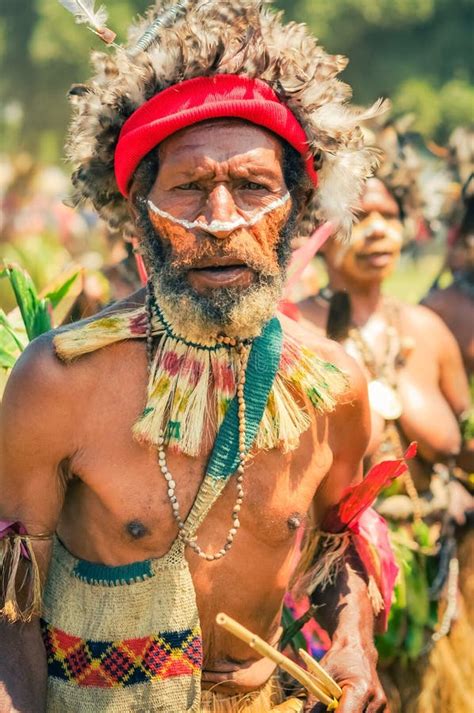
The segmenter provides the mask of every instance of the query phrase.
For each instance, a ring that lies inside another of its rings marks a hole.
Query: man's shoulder
[[[48,391],[53,384],[59,385],[66,377],[66,368],[56,356],[54,346],[54,337],[57,330],[51,330],[30,342],[21,355],[15,365],[9,379],[9,383],[12,381],[19,383],[25,382],[29,388],[33,388],[33,393],[37,387]]]
[[[140,347],[135,339],[130,339],[130,330],[127,320],[127,315],[135,311],[141,315],[143,309],[145,296],[144,289],[140,290],[123,299],[109,304],[94,315],[70,324],[64,325],[51,332],[51,337],[53,344],[53,350],[61,361],[72,367],[78,367],[72,371],[79,372],[82,365],[85,371],[90,368],[90,362],[94,364],[93,369],[100,369],[100,363],[106,364],[111,360],[115,362],[119,353],[126,358],[134,351],[140,351]],[[104,349],[105,345],[110,348]]]
[[[49,332],[33,340],[24,351],[15,365],[7,381],[1,404],[1,422],[2,436],[6,435],[7,440],[13,443],[34,444],[42,440],[44,447],[50,447],[52,443],[63,442],[67,444],[70,440],[70,424],[74,419],[73,410],[77,396],[74,386],[68,376],[68,370],[55,355],[53,341],[54,332]]]
[[[38,414],[42,412],[51,416],[59,405],[63,406],[67,401],[74,398],[74,384],[70,377],[70,370],[59,359],[56,355],[54,347],[54,338],[55,332],[51,331],[36,338],[26,347],[14,367],[8,379],[2,401],[4,410],[10,408],[23,410],[27,409]]]
[[[18,360],[7,382],[7,391],[27,395],[30,403],[34,399],[55,404],[59,397],[63,403],[76,399],[79,394],[91,387],[91,381],[100,380],[103,369],[107,369],[110,361],[119,359],[123,354],[118,354],[125,351],[128,356],[135,350],[142,348],[131,339],[112,346],[110,350],[99,350],[65,363],[56,353],[55,338],[69,330],[80,329],[81,325],[96,321],[114,312],[134,309],[144,304],[139,292],[130,297],[109,306],[91,318],[52,330],[33,340],[26,348]]]
[[[284,334],[288,335],[312,351],[319,358],[332,364],[344,374],[348,386],[338,401],[341,405],[356,401],[365,399],[367,389],[366,380],[358,364],[344,349],[339,343],[326,337],[321,333],[305,322],[296,322],[284,316],[279,315]]]

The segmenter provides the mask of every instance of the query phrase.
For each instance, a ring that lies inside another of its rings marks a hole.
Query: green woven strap
[[[267,401],[279,366],[282,348],[283,337],[280,323],[277,318],[273,318],[265,327],[260,337],[256,338],[251,349],[247,367],[244,394],[246,409],[246,450],[249,451],[257,434]],[[226,478],[236,471],[239,463],[238,397],[234,397],[227,411],[226,415],[217,435],[207,469],[207,474],[215,479]]]

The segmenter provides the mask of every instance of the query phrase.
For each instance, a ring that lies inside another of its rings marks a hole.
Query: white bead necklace
[[[237,496],[232,511],[232,525],[222,548],[214,554],[206,554],[197,543],[196,538],[186,534],[184,521],[181,516],[181,508],[177,497],[175,493],[176,483],[167,466],[164,433],[160,432],[158,442],[158,464],[167,484],[167,494],[172,508],[172,512],[178,526],[179,536],[186,545],[190,547],[199,557],[208,561],[217,560],[225,556],[232,546],[240,526],[240,520],[239,516],[244,496],[243,486],[246,455],[246,425],[244,391],[247,364],[250,351],[250,346],[229,337],[223,336],[218,338],[218,342],[237,348],[239,359],[239,366],[237,382],[238,417],[239,439],[239,464],[237,468],[236,483]],[[152,315],[153,294],[149,283],[147,293],[146,302],[148,315],[147,338],[148,367],[150,370],[153,354]]]

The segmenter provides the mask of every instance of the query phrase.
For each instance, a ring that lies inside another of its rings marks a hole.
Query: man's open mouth
[[[237,259],[228,257],[229,258],[218,258],[204,262],[204,260],[188,271],[188,278],[192,286],[198,289],[207,288],[236,286],[240,286],[244,287],[249,286],[253,279],[254,271],[245,263]]]

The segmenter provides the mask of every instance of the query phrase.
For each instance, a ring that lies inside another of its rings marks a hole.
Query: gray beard
[[[225,335],[239,339],[250,339],[259,335],[264,325],[274,316],[281,294],[284,280],[282,275],[257,283],[246,289],[238,288],[224,288],[214,289],[211,294],[202,295],[195,292],[188,285],[181,282],[180,291],[170,289],[175,283],[160,272],[152,276],[151,281],[157,301],[166,319],[171,323],[176,334],[197,342],[215,339],[219,335]]]
[[[274,315],[281,296],[286,275],[286,268],[291,254],[290,239],[295,224],[296,212],[292,213],[281,232],[277,252],[280,271],[277,275],[266,275],[258,272],[252,285],[248,288],[229,287],[215,289],[205,294],[200,294],[191,288],[187,279],[187,270],[176,269],[166,258],[163,245],[150,220],[146,208],[140,205],[141,248],[149,273],[149,278],[157,301],[164,316],[172,326],[175,333],[191,341],[200,342],[210,340],[221,334],[240,339],[250,339],[259,335],[263,327]]]

